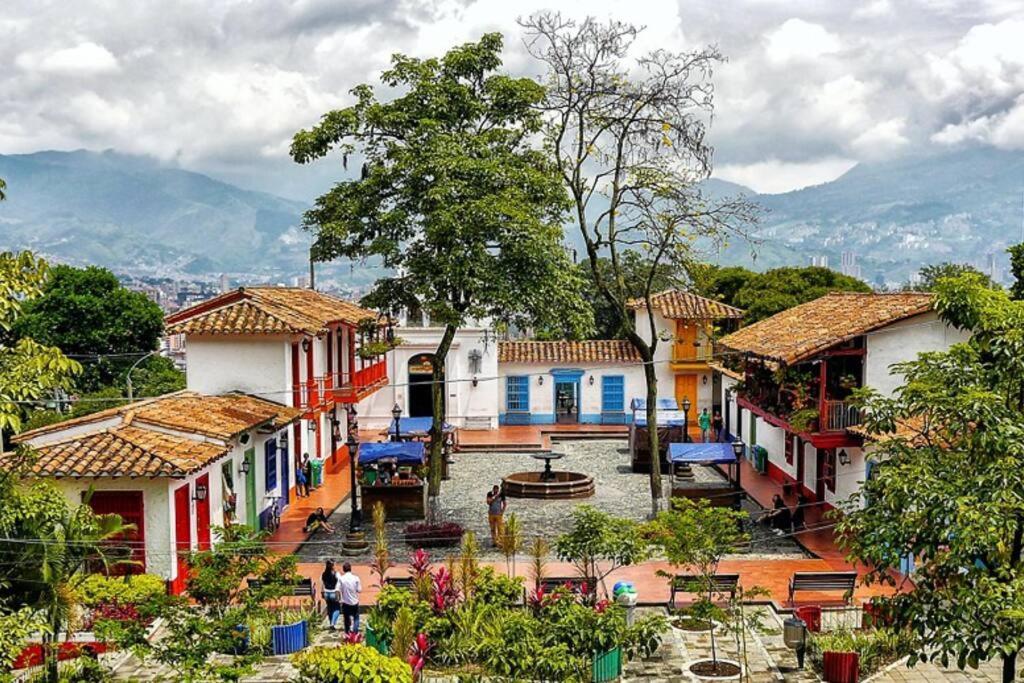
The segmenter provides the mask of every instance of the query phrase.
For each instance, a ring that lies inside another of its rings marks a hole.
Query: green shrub
[[[524,585],[522,577],[511,577],[498,573],[491,567],[484,566],[480,568],[474,587],[473,596],[475,600],[488,604],[503,607],[516,604],[524,597]]]
[[[335,646],[321,646],[308,649],[292,656],[292,662],[299,672],[299,680],[308,683],[412,683],[413,679],[411,667],[405,662],[397,658],[382,655],[372,648],[359,644]]]
[[[111,577],[95,574],[86,578],[81,584],[78,589],[82,604],[88,607],[93,607],[102,603],[143,604],[166,594],[166,584],[164,579],[155,575],[145,574],[117,577]]]
[[[824,652],[856,652],[859,657],[859,665],[862,677],[867,676],[899,658],[907,649],[912,636],[908,633],[887,628],[881,628],[876,630],[841,630],[812,634],[808,649],[812,666],[820,672],[822,664],[822,656]]]
[[[410,608],[412,614],[413,631],[418,632],[423,631],[432,614],[430,606],[425,602],[417,600],[415,596],[410,590],[389,585],[385,585],[378,594],[377,602],[369,612],[367,618],[367,623],[382,641],[389,643],[393,642],[393,626],[400,610],[404,607]]]

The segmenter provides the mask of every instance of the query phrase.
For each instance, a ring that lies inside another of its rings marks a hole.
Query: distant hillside
[[[838,267],[842,251],[855,252],[864,279],[871,281],[878,274],[891,281],[905,280],[923,264],[951,261],[971,263],[987,271],[987,256],[993,254],[999,267],[1006,269],[1005,247],[1020,242],[1024,185],[1024,153],[981,148],[872,164],[860,164],[832,182],[778,195],[754,195],[750,198],[767,210],[757,232],[758,268],[804,263],[813,255],[828,255],[830,267]],[[729,262],[749,262],[749,248],[736,244],[722,259]]]
[[[298,230],[303,204],[264,193],[247,191],[198,173],[163,167],[153,160],[110,152],[48,152],[0,157],[0,176],[8,183],[8,200],[0,206],[0,248],[28,248],[66,262],[100,264],[122,272],[143,271],[154,275],[183,273],[204,274],[227,272],[271,277],[304,272],[310,238]]]

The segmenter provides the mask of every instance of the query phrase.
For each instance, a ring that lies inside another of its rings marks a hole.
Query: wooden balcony
[[[848,401],[826,400],[823,402],[824,408],[823,419],[819,419],[822,431],[833,432],[844,431],[848,428],[862,423],[860,409]]]
[[[714,349],[712,344],[708,342],[696,344],[691,341],[675,342],[672,349],[671,363],[675,367],[688,367],[705,365],[714,358]]]
[[[383,358],[352,373],[335,372],[295,384],[292,389],[296,405],[305,412],[320,412],[328,410],[338,404],[348,404],[355,403],[370,395],[388,383],[387,364]]]

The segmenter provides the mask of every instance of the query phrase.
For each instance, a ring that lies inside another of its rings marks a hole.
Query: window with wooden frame
[[[836,487],[836,449],[832,448],[827,450],[823,459],[822,466],[822,471],[820,475],[825,485],[829,491],[835,493]]]

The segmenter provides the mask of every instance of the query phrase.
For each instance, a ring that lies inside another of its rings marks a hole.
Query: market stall
[[[672,496],[694,499],[707,499],[714,506],[731,507],[738,510],[745,493],[740,484],[740,465],[732,443],[672,443],[669,447],[669,457],[672,469]]]
[[[668,472],[668,447],[671,442],[682,442],[686,416],[679,409],[676,400],[671,398],[658,398],[657,403],[657,425],[659,444],[659,460],[663,472]],[[629,431],[629,447],[632,471],[637,472],[649,471],[652,460],[648,443],[647,406],[646,399],[634,398],[631,402],[632,418]]]
[[[385,434],[390,441],[428,441],[433,421],[431,417],[401,417],[393,419]],[[442,478],[447,480],[449,476],[448,467],[451,462],[451,455],[458,443],[458,432],[454,426],[446,422],[442,422],[442,433],[444,452],[444,459],[442,467]],[[429,466],[429,454],[427,458]]]
[[[383,443],[360,443],[358,451],[359,481],[363,509],[369,514],[377,502],[381,502],[389,519],[421,519],[425,517],[425,483],[420,473],[425,462],[425,445],[421,442],[387,442]]]

